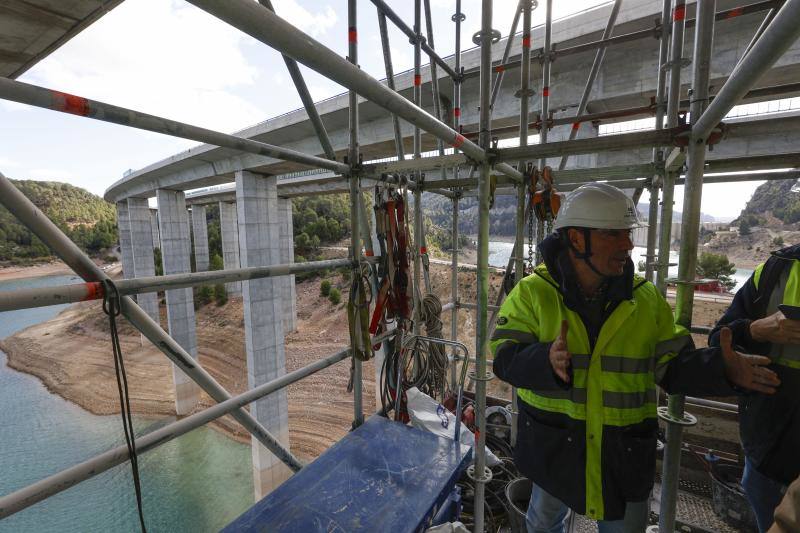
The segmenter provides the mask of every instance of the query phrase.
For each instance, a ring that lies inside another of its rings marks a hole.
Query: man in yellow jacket
[[[583,185],[569,195],[556,220],[555,232],[540,245],[544,262],[514,288],[500,310],[492,343],[495,375],[518,388],[519,409],[515,464],[534,483],[526,520],[529,532],[562,533],[568,508],[598,521],[600,533],[643,532],[648,518],[647,501],[654,481],[657,426],[656,383],[670,392],[697,395],[730,395],[733,385],[771,394],[779,383],[773,372],[761,366],[769,363],[767,358],[739,354],[732,349],[729,329],[723,333],[721,347],[695,350],[689,332],[676,325],[669,305],[653,285],[633,274],[631,230],[641,225],[633,201],[616,187],[601,183]]]

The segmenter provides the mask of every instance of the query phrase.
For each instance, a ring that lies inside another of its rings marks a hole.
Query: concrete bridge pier
[[[132,197],[127,200],[133,256],[133,277],[142,277],[155,276],[154,251],[154,245],[150,210],[147,198],[140,198]],[[160,323],[157,292],[143,293],[136,296],[137,302],[153,320]]]
[[[209,270],[209,250],[206,211],[205,206],[199,205],[193,205],[191,211],[191,218],[194,241],[195,267],[195,272],[203,272]]]
[[[285,363],[282,291],[282,279],[269,277],[261,279],[242,281],[248,384],[251,389],[285,374]],[[277,177],[260,175],[246,171],[237,171],[235,175],[241,267],[267,266],[281,263],[280,236],[280,216],[277,193]],[[285,446],[289,447],[288,404],[287,390],[283,388],[250,405],[250,413]],[[255,495],[257,500],[270,492],[291,475],[290,469],[254,439],[251,439]]]
[[[293,235],[292,202],[290,198],[279,198],[278,200],[280,223],[280,241],[281,263],[289,264],[294,263],[294,246]],[[297,327],[297,313],[296,298],[295,275],[281,277],[283,289],[283,308],[284,332],[289,333],[295,331]]]
[[[157,189],[157,195],[163,271],[165,275],[190,272],[190,241],[188,217],[184,192],[162,189]],[[192,288],[166,290],[167,311],[169,332],[172,338],[182,346],[193,358],[197,360],[197,349],[196,328]],[[199,387],[177,367],[173,365],[173,376],[175,387],[175,397],[176,413],[181,416],[188,413],[198,404],[200,391]]]
[[[116,203],[120,250],[122,266],[123,278],[129,279],[134,277],[133,253],[131,240],[129,210],[127,200],[123,200]]]
[[[239,234],[237,208],[235,203],[225,202],[219,202],[221,240],[223,260],[223,265],[226,270],[240,268]],[[230,282],[225,284],[226,290],[229,296],[238,296],[242,294],[241,282]]]

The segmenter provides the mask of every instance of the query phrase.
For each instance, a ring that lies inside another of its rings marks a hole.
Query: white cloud
[[[335,25],[338,20],[337,12],[330,5],[326,5],[313,13],[302,6],[295,0],[273,0],[273,6],[277,14],[304,32],[314,37],[319,37],[324,34]]]
[[[258,73],[243,55],[244,34],[183,2],[156,0],[129,0],[104,17],[103,23],[93,25],[58,51],[34,68],[25,78],[33,83],[133,109],[223,131],[231,131],[264,119],[263,113],[249,101],[235,94],[237,89],[254,84]]]

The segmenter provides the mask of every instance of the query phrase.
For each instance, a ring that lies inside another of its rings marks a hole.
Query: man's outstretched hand
[[[772,362],[768,357],[738,353],[732,346],[732,333],[728,327],[720,329],[720,344],[724,361],[726,374],[728,380],[740,387],[768,394],[773,394],[780,383],[778,376],[771,370],[764,367]]]
[[[564,381],[570,383],[569,369],[571,365],[571,355],[567,348],[568,321],[564,320],[561,325],[561,331],[559,335],[552,344],[549,353],[549,359],[552,367],[556,374]]]

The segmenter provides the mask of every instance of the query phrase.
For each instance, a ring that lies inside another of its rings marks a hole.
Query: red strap
[[[388,277],[385,277],[379,291],[369,328],[370,335],[374,335],[377,331],[381,320],[383,316],[384,307],[388,298],[388,292],[389,284]]]

